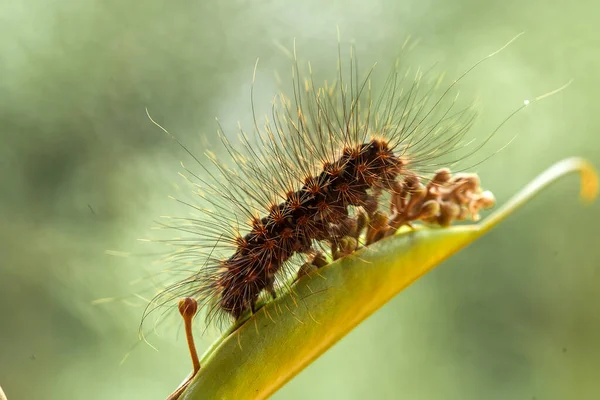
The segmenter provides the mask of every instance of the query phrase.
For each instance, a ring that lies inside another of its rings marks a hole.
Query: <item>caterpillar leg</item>
[[[332,259],[336,260],[350,254],[358,248],[358,238],[364,226],[366,217],[364,213],[352,217],[348,216],[339,223],[333,225],[330,230],[331,234],[330,237]]]
[[[299,268],[296,279],[297,280],[306,275],[323,267],[328,264],[326,259],[322,252],[317,252],[311,260],[305,263]]]
[[[382,237],[382,231],[387,224],[387,215],[379,210],[378,212],[379,202],[379,198],[382,192],[382,188],[375,188],[372,194],[365,194],[365,195],[361,202],[361,206],[358,210],[355,218],[356,222],[356,229],[352,237],[358,241],[361,234],[366,228],[366,246],[378,240]]]
[[[389,219],[386,213],[380,211],[376,211],[370,219],[367,227],[366,240],[366,245],[369,245],[379,240],[384,237],[388,229]]]
[[[368,223],[369,218],[368,217],[367,212],[361,209],[357,209],[356,222],[356,229],[355,234],[353,237],[357,240],[359,240],[360,236],[366,228]]]
[[[198,308],[197,301],[188,297],[179,301],[179,311],[184,321],[186,338],[193,366],[193,370],[189,377],[181,383],[177,389],[172,394],[167,397],[167,400],[177,400],[189,385],[196,374],[197,374],[201,367],[194,341],[192,329],[192,322]]]
[[[372,218],[377,211],[379,206],[379,198],[381,194],[381,188],[375,189],[373,194],[367,195],[362,204],[362,207],[367,214],[368,218]]]
[[[274,275],[272,276],[270,276],[265,289],[268,291],[274,301],[276,299],[277,295],[274,287],[275,279]]]
[[[349,236],[345,236],[340,239],[331,245],[332,251],[332,256],[335,261],[340,258],[348,255],[354,252],[358,247],[358,241],[355,237]]]

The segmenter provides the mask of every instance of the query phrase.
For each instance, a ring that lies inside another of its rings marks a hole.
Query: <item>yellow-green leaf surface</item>
[[[572,158],[559,162],[540,175],[507,203],[480,224],[457,226],[449,228],[424,228],[398,234],[380,241],[349,256],[341,259],[298,281],[293,287],[292,292],[268,303],[233,332],[225,335],[204,355],[200,371],[181,398],[186,400],[227,399],[262,399],[271,395],[356,326],[410,284],[449,257],[481,236],[558,178],[577,171],[581,178],[581,197],[588,201],[594,200],[598,190],[597,176],[591,164],[582,159]]]

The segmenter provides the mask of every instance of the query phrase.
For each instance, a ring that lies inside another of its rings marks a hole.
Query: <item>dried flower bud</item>
[[[480,208],[483,209],[489,208],[494,206],[496,201],[495,197],[491,191],[485,191],[480,194],[481,195],[477,203],[481,205]]]
[[[440,204],[440,213],[438,219],[438,223],[442,226],[449,226],[452,221],[456,219],[460,213],[460,206],[452,202],[445,201]]]
[[[449,181],[451,177],[451,172],[449,168],[443,168],[436,171],[434,176],[431,181],[432,184],[437,185],[441,185]]]
[[[410,192],[411,192],[417,189],[421,186],[419,182],[419,178],[417,176],[413,175],[408,175],[405,179],[404,184],[406,189]]]
[[[198,307],[197,301],[194,298],[187,297],[179,300],[178,307],[180,313],[184,318],[192,318],[196,314]]]
[[[438,202],[439,201],[433,200],[429,200],[422,204],[420,215],[419,218],[422,219],[426,220],[431,218],[437,216],[440,211],[440,206]]]
[[[460,207],[460,209],[459,213],[456,218],[457,221],[462,221],[466,220],[470,213],[468,208],[464,207]]]
[[[428,184],[424,187],[420,182],[418,176],[409,173],[396,192],[400,195],[394,200],[392,197],[392,215],[389,222],[390,229],[384,233],[389,234],[404,225],[408,225],[417,220],[448,227],[453,221],[462,221],[470,218],[476,221],[479,219],[479,210],[491,207],[495,203],[494,196],[488,191],[481,191],[479,177],[472,173],[460,173],[453,176],[448,168],[443,168],[438,170]],[[370,238],[376,240],[380,233],[382,220],[380,222],[377,218],[371,219]]]

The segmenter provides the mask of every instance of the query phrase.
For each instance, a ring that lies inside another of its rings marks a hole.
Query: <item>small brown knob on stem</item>
[[[166,399],[169,400],[177,400],[190,383],[195,375],[197,374],[201,367],[197,351],[195,346],[192,329],[192,325],[193,319],[196,314],[198,309],[198,305],[196,300],[187,296],[186,298],[180,300],[178,304],[179,311],[184,321],[186,338],[193,366],[193,371],[189,377]]]

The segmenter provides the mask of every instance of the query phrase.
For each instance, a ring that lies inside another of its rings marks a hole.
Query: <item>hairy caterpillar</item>
[[[183,250],[173,254],[171,261],[194,265],[198,272],[166,288],[156,296],[146,312],[184,297],[191,297],[208,308],[207,321],[238,319],[247,313],[255,311],[260,296],[277,296],[276,287],[286,288],[290,274],[301,274],[326,262],[320,248],[328,245],[333,259],[352,253],[358,246],[370,244],[417,220],[444,226],[456,220],[477,219],[479,210],[493,205],[494,197],[480,188],[477,176],[472,174],[453,174],[445,166],[470,156],[482,147],[490,137],[468,150],[466,155],[459,152],[471,144],[464,139],[476,116],[471,106],[460,108],[451,90],[470,70],[444,88],[439,77],[428,72],[404,70],[397,61],[376,97],[372,95],[371,68],[364,79],[359,79],[356,60],[351,53],[348,75],[339,61],[337,81],[333,84],[315,85],[311,72],[306,79],[302,77],[294,49],[293,96],[278,95],[270,116],[260,128],[255,119],[253,136],[240,131],[241,148],[230,141],[220,129],[219,135],[236,168],[231,168],[207,151],[212,167],[198,160],[202,174],[186,169],[188,178],[198,196],[213,206],[209,210],[190,204],[197,215],[172,219],[175,223],[165,226],[191,234],[191,238],[177,241]],[[389,212],[382,211],[385,195],[389,198]],[[454,158],[444,163],[440,157],[449,155]]]

